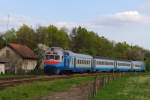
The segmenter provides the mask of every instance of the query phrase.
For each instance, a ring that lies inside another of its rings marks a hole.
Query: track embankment
[[[14,77],[0,78],[0,89],[3,89],[7,87],[19,85],[18,84],[30,83],[36,81],[50,81],[62,79],[68,79],[76,77],[86,77],[90,76],[93,77],[91,76],[106,75],[113,75],[114,77],[124,75],[121,73],[89,73],[91,74],[87,73],[83,73],[85,74],[78,74],[64,75],[55,75],[49,76],[45,75],[41,76],[26,76]]]

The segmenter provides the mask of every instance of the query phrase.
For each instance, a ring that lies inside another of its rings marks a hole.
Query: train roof
[[[123,60],[119,59],[116,61],[127,62],[132,62],[132,60]]]
[[[132,60],[119,59],[112,58],[100,56],[94,56],[95,59],[102,59],[111,60],[122,61],[131,62]]]
[[[115,60],[115,59],[107,57],[98,56],[94,56],[93,58],[98,59],[102,59],[111,60]]]
[[[137,61],[139,60],[135,61],[135,60],[131,62],[133,62],[144,63],[144,61]]]
[[[65,50],[65,54],[66,53],[71,56],[74,56],[87,58],[94,58],[92,56],[84,54],[75,53],[71,51],[67,50]]]
[[[64,50],[60,47],[51,47],[47,49],[50,50],[62,50],[62,51]]]

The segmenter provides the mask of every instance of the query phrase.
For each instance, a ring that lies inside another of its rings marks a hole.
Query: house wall
[[[8,67],[12,67],[10,68],[11,70],[12,71],[16,73],[17,73],[17,71],[21,69],[25,71],[32,70],[36,67],[37,61],[36,60],[28,59],[24,59],[12,49],[8,47],[6,47],[0,50],[0,58],[3,58],[8,60],[8,62],[6,66]]]
[[[5,64],[1,63],[0,64],[0,74],[3,73],[4,75],[5,71]]]
[[[37,61],[35,60],[28,59],[24,59],[22,63],[22,68],[23,70],[27,70],[27,71],[35,69],[36,65],[37,65]]]
[[[15,71],[16,73],[16,70],[21,68],[22,62],[23,60],[20,55],[19,55],[10,48],[8,47],[4,47],[4,48],[0,50],[0,58],[3,58],[8,60],[8,63],[6,65],[7,68],[10,67],[12,68],[8,68],[12,71]]]

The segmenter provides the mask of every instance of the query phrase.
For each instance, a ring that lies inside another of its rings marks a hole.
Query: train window
[[[60,60],[60,56],[58,55],[46,55],[46,59],[49,60],[51,59]]]
[[[78,59],[77,61],[78,65],[80,62]]]
[[[46,55],[46,58],[47,60],[54,59],[54,55]]]
[[[103,62],[102,60],[101,65],[105,65],[104,60]]]
[[[142,67],[139,65],[135,65],[135,67]]]
[[[118,66],[130,66],[130,64],[124,63],[118,63]]]
[[[97,61],[97,65],[100,65],[100,61]]]
[[[55,55],[55,60],[60,60],[60,56],[59,55]]]
[[[99,61],[95,62],[98,64],[96,65],[99,65]]]
[[[72,58],[72,66],[74,64],[74,60]]]
[[[88,61],[88,64],[90,64],[90,61]]]
[[[113,65],[113,62],[105,62],[105,65]]]
[[[100,65],[104,65],[104,62],[102,61],[99,62]]]

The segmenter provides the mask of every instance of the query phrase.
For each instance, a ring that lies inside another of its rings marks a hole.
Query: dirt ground
[[[80,86],[73,87],[67,91],[60,92],[51,94],[47,96],[37,98],[39,99],[37,100],[88,100],[89,98],[89,92],[90,88],[89,87],[89,83],[88,85]]]

